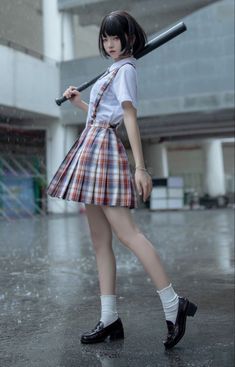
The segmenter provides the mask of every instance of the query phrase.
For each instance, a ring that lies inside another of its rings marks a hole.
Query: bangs
[[[101,36],[105,37],[108,36],[117,36],[121,39],[125,32],[123,29],[118,19],[116,18],[107,17],[102,25],[102,26],[100,30]]]

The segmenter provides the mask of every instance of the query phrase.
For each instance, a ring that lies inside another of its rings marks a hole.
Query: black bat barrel
[[[146,55],[162,45],[166,43],[175,37],[187,30],[186,26],[185,26],[184,22],[180,22],[154,38],[152,40],[148,41],[144,48],[135,56],[137,60]],[[84,90],[96,82],[105,72],[103,72],[88,82],[85,82],[75,89],[80,92]],[[68,100],[65,96],[56,99],[55,101],[59,107],[62,103],[63,103]]]

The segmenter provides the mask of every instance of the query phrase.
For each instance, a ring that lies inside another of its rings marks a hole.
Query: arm
[[[124,114],[124,122],[134,158],[136,167],[145,168],[144,160],[141,141],[139,129],[137,122],[136,110],[133,106],[131,102],[125,100],[122,104]],[[135,174],[135,178],[137,189],[140,195],[144,192],[143,198],[145,202],[152,190],[152,180],[150,176],[147,171],[136,168]]]
[[[145,168],[141,140],[139,130],[137,123],[136,109],[133,106],[131,102],[127,101],[126,101],[122,103],[122,105],[124,113],[124,122],[127,132],[128,137],[131,147],[135,162],[136,167],[138,166]]]
[[[69,99],[69,100],[74,106],[79,108],[83,110],[86,114],[88,111],[88,104],[81,99],[81,94],[76,89],[76,87],[72,86],[71,86],[63,93],[63,97],[64,96]]]
[[[81,109],[86,113],[88,112],[88,104],[82,100],[80,100],[80,102],[76,104],[77,107]]]

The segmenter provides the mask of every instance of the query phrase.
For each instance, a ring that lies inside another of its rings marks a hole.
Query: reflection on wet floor
[[[97,322],[100,315],[99,291],[95,259],[90,238],[87,220],[85,214],[74,216],[50,216],[43,218],[23,219],[10,222],[0,221],[0,318],[1,322],[0,335],[0,367],[70,367],[75,366],[98,367],[170,367],[233,366],[233,337],[234,232],[234,211],[228,210],[166,212],[150,212],[146,210],[132,211],[136,221],[156,248],[164,263],[176,290],[180,295],[187,296],[198,305],[198,311],[195,318],[189,319],[185,337],[174,349],[166,352],[161,341],[165,338],[166,327],[160,302],[151,281],[134,255],[119,243],[115,236],[113,242],[117,260],[117,275],[118,309],[124,325],[125,333],[125,341],[87,345],[80,344],[80,337],[83,332],[92,328]]]

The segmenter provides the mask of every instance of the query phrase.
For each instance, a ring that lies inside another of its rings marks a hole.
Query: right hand
[[[144,202],[145,202],[150,195],[152,190],[152,179],[150,175],[147,171],[144,171],[136,169],[135,174],[135,181],[137,189],[139,195],[142,195],[142,198]]]
[[[69,86],[65,91],[63,94],[72,104],[78,107],[80,106],[82,100],[81,99],[81,95],[79,91],[77,91],[75,86]]]

